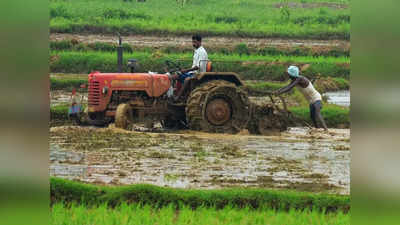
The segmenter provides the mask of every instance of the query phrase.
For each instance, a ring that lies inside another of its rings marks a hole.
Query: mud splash
[[[329,133],[325,133],[320,130],[310,130],[306,128],[292,128],[278,136],[249,136],[244,132],[240,135],[213,134],[191,131],[182,131],[175,133],[148,133],[127,131],[114,128],[101,128],[79,127],[70,126],[50,128],[50,175],[87,182],[111,185],[147,183],[163,186],[186,188],[196,188],[209,189],[227,187],[256,187],[293,189],[305,191],[350,194],[350,157],[349,130],[331,129]]]

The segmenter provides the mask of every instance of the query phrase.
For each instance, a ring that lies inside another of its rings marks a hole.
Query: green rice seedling
[[[289,49],[281,47],[267,47],[259,48],[261,47],[246,46],[245,50],[240,50],[240,45],[236,45],[235,47],[219,46],[214,46],[211,48],[207,48],[208,54],[235,55],[245,54],[248,55],[275,56],[285,55],[283,56],[306,56],[319,57],[323,56],[328,57],[350,57],[350,51],[345,47],[340,48],[336,47],[328,48],[321,48],[323,49],[298,46],[298,47]],[[100,42],[86,43],[73,43],[73,40],[67,40],[55,41],[50,41],[50,50],[55,51],[97,51],[116,52],[117,43]],[[188,54],[192,54],[193,50],[192,46],[176,46],[173,45],[169,46],[165,46],[157,47],[157,49],[166,54],[180,54],[184,53]],[[154,52],[155,48],[144,46],[139,46],[131,45],[127,43],[123,43],[124,52],[131,53],[135,51],[142,52]]]
[[[169,225],[200,225],[219,224],[223,225],[238,224],[247,224],[262,225],[267,224],[276,225],[280,224],[295,225],[304,225],[337,224],[344,225],[350,224],[350,214],[336,213],[325,213],[324,211],[308,210],[303,211],[292,209],[285,211],[277,211],[267,208],[255,210],[249,210],[249,208],[240,209],[229,206],[222,209],[200,207],[196,209],[192,209],[188,207],[177,209],[175,205],[170,204],[161,208],[155,208],[148,205],[132,205],[122,204],[112,209],[106,205],[102,205],[94,207],[88,207],[84,205],[78,205],[74,204],[69,207],[59,203],[52,206],[51,211],[51,225],[71,224],[73,225],[77,224],[84,225],[88,224],[121,225],[139,224],[148,225],[158,224]]]
[[[281,1],[273,0],[258,1],[254,0],[240,1],[236,0],[216,1],[210,0],[198,1],[192,0],[189,7],[183,7],[179,4],[171,4],[171,0],[164,0],[140,2],[134,1],[114,1],[100,0],[95,1],[79,0],[75,1],[50,1],[50,32],[75,33],[83,32],[114,34],[118,32],[122,34],[131,34],[162,35],[170,34],[177,35],[189,35],[195,33],[199,33],[206,36],[213,35],[218,35],[242,37],[266,37],[330,39],[350,39],[349,1],[330,1],[324,5],[314,5],[321,1],[302,1],[307,7],[282,5]],[[214,9],[229,9],[229,15],[223,10]],[[296,3],[300,1],[290,1]]]
[[[319,211],[325,209],[327,213],[342,211],[348,214],[350,207],[350,200],[349,196],[322,194],[318,194],[281,190],[256,189],[248,188],[225,189],[217,190],[189,190],[157,187],[152,185],[141,185],[143,184],[117,187],[109,187],[89,185],[57,178],[50,178],[50,187],[52,204],[62,203],[67,204],[77,203],[89,206],[96,206],[106,204],[112,208],[122,204],[125,202],[130,205],[139,204],[147,205],[159,208],[164,207],[170,204],[175,204],[179,210],[188,207],[193,210],[203,207],[210,208],[223,209],[229,205],[236,208],[244,208],[248,207],[253,210],[266,208],[281,211],[286,211],[291,208],[298,210],[302,210],[307,209]]]

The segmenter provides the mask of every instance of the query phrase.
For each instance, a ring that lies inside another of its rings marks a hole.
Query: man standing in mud
[[[310,113],[311,119],[315,127],[318,128],[317,119],[319,120],[323,127],[326,132],[328,130],[325,122],[321,114],[322,104],[322,99],[321,94],[317,91],[309,80],[305,77],[299,75],[300,71],[297,66],[290,66],[287,71],[288,76],[292,80],[290,84],[272,93],[278,95],[288,92],[294,87],[297,86],[298,90],[303,94],[310,104]]]
[[[178,94],[174,97],[174,100],[177,101],[186,89],[190,81],[194,75],[200,71],[201,72],[200,68],[204,68],[207,63],[208,59],[208,55],[206,51],[202,45],[202,37],[199,35],[193,35],[192,38],[192,44],[195,49],[194,51],[192,68],[187,69],[183,69],[179,72],[183,73],[179,76],[177,75],[172,78],[180,81],[183,85],[183,87],[179,90]]]

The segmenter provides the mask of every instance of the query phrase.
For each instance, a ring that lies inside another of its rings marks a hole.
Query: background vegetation
[[[316,48],[301,46],[296,46],[295,48],[281,47],[250,47],[245,43],[241,43],[232,47],[220,46],[215,46],[206,49],[209,54],[234,55],[249,55],[272,56],[308,56],[317,57],[321,56],[332,57],[350,57],[350,53],[349,49],[337,47],[324,47]],[[117,47],[117,43],[100,42],[86,43],[80,42],[75,39],[67,39],[59,41],[50,41],[50,49],[54,51],[95,51],[116,52]],[[163,46],[156,49],[159,53],[168,54],[193,53],[193,49],[191,45],[183,46],[169,45],[171,46]],[[152,53],[156,50],[151,47],[147,47],[135,46],[124,43],[122,45],[125,53],[140,52],[148,52]]]
[[[163,0],[140,2],[133,0],[118,1],[98,0],[52,0],[50,4],[50,26],[51,32],[73,33],[109,33],[162,35],[187,35],[195,32],[205,35],[213,35],[257,37],[301,38],[318,39],[350,39],[350,10],[348,6],[349,0],[294,0],[290,5],[288,1],[274,0],[227,0],[223,1],[215,0],[191,0],[182,5],[181,1],[169,0]],[[229,8],[229,13],[224,9]]]

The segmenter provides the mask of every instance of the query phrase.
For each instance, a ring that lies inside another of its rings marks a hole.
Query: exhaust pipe
[[[119,45],[117,47],[117,58],[118,72],[121,73],[123,72],[123,54],[122,39],[120,33],[119,35]]]
[[[117,48],[117,61],[118,69],[117,67],[118,73],[122,73],[123,71],[123,52],[122,39],[120,34],[118,34],[119,38],[119,40]],[[135,59],[128,59],[128,67],[130,68],[130,72],[133,73],[134,73],[137,68],[138,64],[138,61]]]

